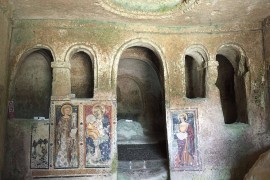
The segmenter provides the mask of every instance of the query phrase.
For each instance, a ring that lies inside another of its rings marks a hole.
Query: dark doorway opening
[[[222,107],[225,124],[229,124],[233,123],[237,121],[237,108],[235,96],[234,76],[234,69],[232,65],[228,59],[225,56],[221,55],[217,55],[217,61],[219,62],[218,71],[218,76],[216,84],[220,92],[221,105]]]
[[[224,120],[226,124],[236,123],[234,122],[248,123],[247,98],[247,91],[249,82],[249,70],[246,58],[242,52],[237,48],[233,46],[223,46],[218,52],[216,59],[219,63],[218,70],[218,76],[216,84],[219,89],[222,108],[224,116]]]
[[[136,46],[126,49],[123,53],[119,61],[117,81],[117,117],[118,121],[117,130],[117,136],[119,168],[138,169],[147,169],[152,167],[148,164],[152,162],[159,163],[167,165],[167,159],[166,128],[166,124],[164,92],[163,68],[157,55],[150,49]]]

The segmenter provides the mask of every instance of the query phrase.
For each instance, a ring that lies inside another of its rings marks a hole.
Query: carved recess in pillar
[[[264,28],[270,27],[270,16],[268,16],[268,17],[264,19],[263,23],[263,27],[266,27]]]
[[[198,147],[197,130],[198,130],[197,123],[198,125],[197,118],[197,109],[186,109],[182,110],[171,110],[171,119],[173,127],[172,128],[172,135],[173,139],[171,144],[171,167],[175,170],[186,171],[201,170],[201,161],[199,155]]]
[[[198,4],[200,0],[146,0],[148,1],[142,0],[133,1],[127,0],[99,0],[99,4],[105,9],[112,12],[120,15],[138,19],[155,18],[159,18],[170,17],[172,14],[177,13],[184,13],[189,10],[193,8],[196,4]]]

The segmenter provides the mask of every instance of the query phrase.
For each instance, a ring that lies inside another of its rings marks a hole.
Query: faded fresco
[[[118,118],[119,116],[122,118],[126,119],[131,118],[135,119],[134,118],[138,119],[142,114],[144,109],[144,105],[143,100],[142,93],[138,83],[128,76],[126,77],[122,75],[118,78],[117,95],[117,96]]]
[[[56,119],[55,136],[55,148],[54,167],[57,168],[77,168],[79,163],[78,158],[78,107],[67,103],[60,106],[55,106]]]
[[[172,154],[173,162],[172,167],[176,170],[199,170],[201,169],[201,165],[197,145],[198,145],[197,138],[197,128],[196,124],[197,118],[197,110],[195,109],[191,109],[187,110],[179,110],[173,111],[171,112],[171,116],[173,123],[173,131]]]
[[[48,158],[49,150],[48,152],[49,132],[49,121],[44,121],[40,122],[34,122],[31,128],[31,148],[30,161],[30,165],[31,169],[48,169],[49,167]]]
[[[85,166],[88,167],[103,167],[109,165],[109,163],[111,159],[111,125],[112,117],[111,119],[112,108],[111,106],[105,105],[98,103],[99,104],[89,105],[85,105],[84,108],[85,114],[84,118],[85,130],[85,146],[86,150],[85,155]]]

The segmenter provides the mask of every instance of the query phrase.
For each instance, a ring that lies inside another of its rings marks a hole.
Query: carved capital
[[[216,61],[208,61],[208,66],[209,68],[214,67],[214,68],[218,66],[220,64]]]
[[[71,66],[69,62],[52,62],[51,65],[52,68],[62,68],[71,69]]]

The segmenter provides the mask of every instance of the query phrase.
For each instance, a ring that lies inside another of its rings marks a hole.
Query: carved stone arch
[[[228,43],[220,46],[217,51],[217,54],[220,54],[226,57],[230,62],[234,68],[234,69],[239,75],[244,74],[249,71],[250,67],[248,60],[248,59],[245,52],[241,46],[236,44],[230,43]]]
[[[222,108],[224,117],[225,123],[229,124],[231,123],[238,122],[249,123],[248,116],[248,98],[250,90],[250,81],[249,64],[248,59],[242,47],[236,44],[228,43],[229,44],[224,44],[219,47],[217,51],[217,61],[219,62],[218,71],[218,78],[216,84],[220,91],[220,95]],[[230,64],[232,68],[230,69]],[[230,94],[227,93],[230,92]]]
[[[54,54],[51,49],[47,46],[41,45],[37,45],[28,49],[16,56],[15,61],[15,66],[11,70],[11,79],[9,89],[9,99],[14,100],[15,116],[17,118],[32,118],[35,116],[40,116],[49,117],[49,110],[52,87],[52,73],[51,64],[54,60]]]
[[[185,75],[186,98],[202,98],[206,97],[206,69],[209,57],[206,48],[205,48],[201,45],[192,45],[185,50],[185,54],[184,59],[182,62],[184,63]]]
[[[164,89],[168,88],[168,79],[166,66],[163,52],[156,44],[148,40],[138,38],[128,41],[121,46],[113,57],[111,76],[111,83],[112,90],[117,101],[117,111],[118,125],[117,134],[119,143],[118,148],[119,152],[123,151],[127,145],[138,146],[138,143],[146,144],[150,143],[155,144],[159,142],[161,143],[163,147],[166,147],[166,136],[167,129],[170,125],[166,117],[166,105],[165,96],[169,93]],[[123,134],[130,134],[128,128],[122,128],[126,123],[124,122],[134,122],[128,126],[138,126],[138,135],[129,137],[127,137]],[[159,154],[166,156],[163,151],[162,153],[158,147],[155,151]],[[118,156],[119,160],[128,160],[119,153]],[[151,140],[147,138],[144,137],[151,137]],[[123,95],[122,95],[118,92],[123,92]],[[145,147],[141,147],[146,151]],[[124,150],[127,152],[130,150]]]
[[[15,84],[14,84],[16,79],[17,73],[21,65],[27,56],[36,51],[42,50],[46,50],[50,53],[52,57],[52,61],[50,62],[54,62],[56,58],[55,59],[55,54],[53,50],[50,46],[42,44],[37,44],[37,45],[30,47],[24,49],[19,52],[12,61],[13,63],[11,64],[13,64],[10,68],[10,76],[9,93],[9,98],[10,100],[13,96],[14,92],[14,88]],[[50,63],[49,61],[49,57],[47,53],[41,52],[47,61],[48,65]]]
[[[202,45],[192,45],[185,50],[185,55],[188,55],[192,57],[199,63],[204,63],[204,67],[207,67],[207,64],[209,60],[209,54],[206,48]]]
[[[97,62],[99,58],[99,50],[94,46],[90,46],[92,47],[82,44],[78,44],[71,46],[67,51],[64,61],[70,63],[70,60],[72,56],[76,53],[80,52],[84,52],[85,53],[90,57],[91,61],[93,67],[92,68],[94,72],[94,89],[96,89],[98,85],[98,64]]]
[[[131,47],[137,46],[147,48],[153,51],[154,53],[157,57],[159,61],[158,63],[160,64],[162,69],[160,69],[161,74],[162,73],[161,77],[162,79],[161,80],[164,84],[164,95],[166,100],[168,100],[169,96],[169,90],[167,90],[169,86],[169,80],[167,66],[164,53],[163,52],[161,48],[156,44],[150,40],[146,39],[139,38],[135,39],[134,39],[127,41],[123,44],[122,44],[113,57],[113,63],[111,73],[111,85],[113,92],[113,96],[116,97],[117,76],[119,62],[122,54],[125,50]]]

